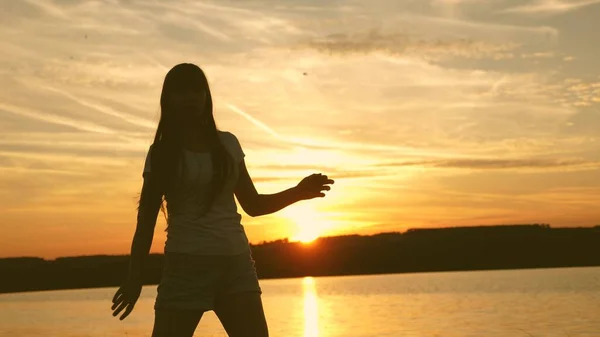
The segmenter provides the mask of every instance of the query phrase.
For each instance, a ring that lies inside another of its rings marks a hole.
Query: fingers
[[[117,317],[116,316],[129,304],[127,301],[123,301],[115,311],[113,312],[113,316]]]
[[[334,180],[333,179],[329,179],[327,175],[323,175],[322,173],[315,173],[308,177],[310,177],[324,184],[333,184],[334,182]]]
[[[115,303],[122,294],[122,290],[120,287],[115,294],[112,300],[113,303]]]
[[[114,310],[120,306],[125,305],[129,302],[125,297],[123,294],[111,307],[111,310],[116,311]]]
[[[134,307],[134,303],[132,303],[127,306],[125,311],[121,317],[120,316],[119,320],[122,320],[128,316],[132,311]]]
[[[121,320],[125,319],[132,311],[134,307],[135,303],[137,299],[133,300],[128,299],[124,291],[120,288],[115,294],[113,298],[113,304],[111,308],[114,317],[118,316],[121,311],[125,310],[119,318]]]
[[[111,310],[115,311],[114,310],[122,303],[122,300],[118,300],[111,306]]]
[[[124,295],[120,289],[119,290],[115,295],[113,298],[113,305],[111,306],[111,310],[115,310],[116,307],[123,302],[124,298]]]
[[[125,295],[124,294],[120,294],[116,299],[117,300],[113,301],[113,309],[125,299]]]
[[[323,175],[322,173],[314,173],[304,179],[300,184],[303,188],[303,189],[307,194],[307,199],[318,198],[322,198],[326,196],[323,192],[331,190],[331,186],[327,186],[334,183],[334,179],[329,179],[327,175]]]
[[[333,179],[329,179],[326,175],[323,175],[322,178],[323,184],[333,184],[334,182],[334,180]]]

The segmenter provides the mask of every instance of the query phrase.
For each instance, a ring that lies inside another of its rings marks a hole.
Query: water
[[[263,300],[272,337],[355,337],[364,336],[481,337],[600,337],[600,268],[567,268],[560,269],[436,273],[268,280],[260,281],[264,291]],[[153,322],[153,305],[157,290],[156,285],[145,287],[133,313],[123,321],[111,316],[111,300],[116,288],[55,291],[0,295],[0,335],[15,337],[54,336],[68,337],[127,336],[150,336]],[[210,311],[203,318],[194,336],[226,336],[215,315]]]

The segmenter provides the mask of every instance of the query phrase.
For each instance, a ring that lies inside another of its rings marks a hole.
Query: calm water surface
[[[274,337],[339,337],[380,336],[501,337],[600,337],[600,268],[568,268],[561,269],[436,273],[268,280],[261,281],[265,309],[270,328],[270,335]],[[18,337],[51,336],[71,337],[124,336],[150,336],[154,315],[152,308],[157,291],[155,285],[144,287],[141,297],[131,315],[122,322],[111,316],[111,299],[117,288],[108,288],[38,292],[0,295],[0,335]],[[226,336],[215,315],[210,311],[203,318],[194,336]]]

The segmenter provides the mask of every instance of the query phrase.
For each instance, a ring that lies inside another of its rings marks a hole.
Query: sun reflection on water
[[[318,301],[316,292],[315,287],[315,282],[314,278],[310,277],[305,277],[303,280],[304,310],[304,337],[319,337],[318,307]]]

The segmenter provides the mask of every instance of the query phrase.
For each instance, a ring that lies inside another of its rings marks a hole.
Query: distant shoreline
[[[352,235],[321,238],[308,245],[286,240],[279,240],[251,246],[260,280],[287,279],[304,277],[351,276],[418,273],[484,271],[587,267],[600,267],[600,227],[554,228],[544,224],[533,224],[408,230],[403,233],[382,233],[368,236]],[[92,256],[63,257],[52,260],[32,257],[0,258],[0,293],[7,293],[117,287],[126,275],[129,259],[129,255],[96,255]],[[161,279],[164,254],[150,254],[145,264],[144,275],[144,285],[157,285]]]
[[[592,266],[578,266],[556,267],[539,267],[510,269],[489,269],[467,270],[428,271],[418,272],[395,272],[371,274],[353,274],[331,275],[322,276],[314,275],[310,275],[294,277],[282,277],[260,278],[260,281],[275,280],[286,280],[301,279],[305,277],[323,278],[330,277],[338,277],[371,276],[397,275],[412,274],[424,274],[447,273],[478,272],[509,271],[534,270],[570,269],[585,268],[600,268],[600,265],[594,265]],[[96,289],[109,288],[116,288],[120,285],[106,285],[104,286],[73,288],[65,288],[45,289],[24,291],[0,292],[0,296],[7,294],[20,294],[24,293],[47,292],[53,291],[74,290]],[[144,284],[143,287],[152,286],[157,286],[159,283],[152,283],[148,284]]]

